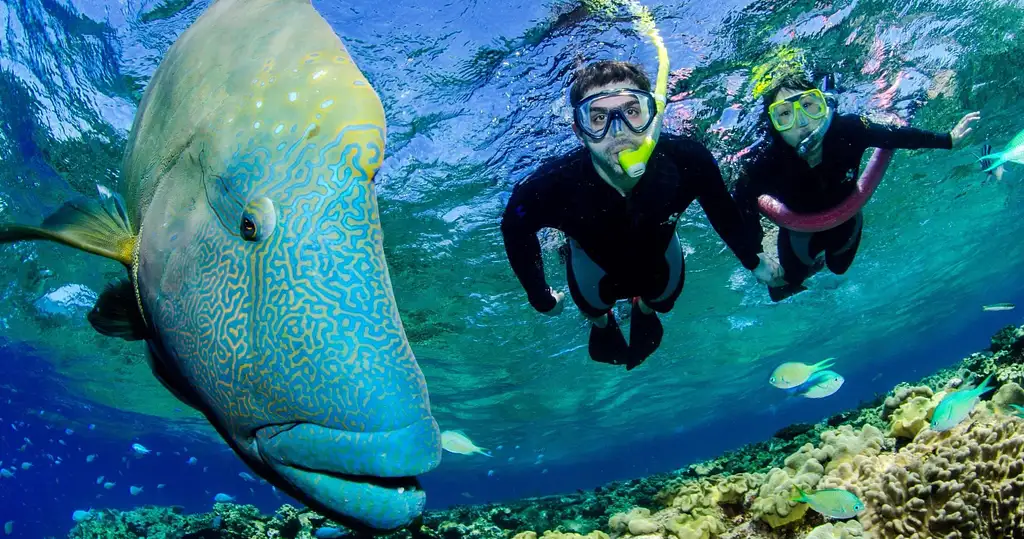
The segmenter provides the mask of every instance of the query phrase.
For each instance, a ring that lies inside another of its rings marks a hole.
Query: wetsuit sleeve
[[[735,185],[733,197],[743,218],[744,225],[754,245],[756,254],[763,252],[762,240],[764,235],[764,231],[761,222],[758,204],[758,197],[762,194],[757,187],[753,173],[746,168],[742,167]]]
[[[701,146],[689,151],[683,162],[692,168],[691,176],[698,184],[697,198],[712,226],[745,267],[750,270],[755,269],[760,263],[750,230],[747,226],[738,206],[727,190],[719,168],[710,151]]]
[[[858,137],[864,146],[888,149],[922,149],[926,148],[943,149],[952,149],[952,138],[948,132],[944,133],[928,131],[911,127],[900,127],[883,125],[871,122],[863,117],[857,117],[859,120]]]
[[[536,234],[545,226],[545,201],[536,187],[536,182],[543,181],[540,177],[516,185],[513,190],[502,216],[500,227],[507,256],[513,271],[526,292],[529,303],[540,312],[547,312],[555,307],[556,302],[546,281],[544,272],[540,244]]]

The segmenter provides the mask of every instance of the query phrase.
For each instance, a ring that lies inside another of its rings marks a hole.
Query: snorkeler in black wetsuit
[[[758,195],[767,194],[776,197],[795,213],[816,213],[835,207],[852,194],[856,188],[861,159],[869,147],[889,149],[956,148],[973,129],[969,126],[981,116],[977,113],[966,114],[949,133],[931,132],[908,127],[900,128],[875,124],[860,116],[834,114],[835,103],[804,76],[792,75],[781,78],[764,96],[767,139],[757,146],[744,164],[735,188],[735,198],[757,238],[764,236],[759,214]],[[806,289],[801,283],[823,264],[835,274],[844,274],[853,262],[860,243],[863,219],[860,211],[855,216],[833,228],[819,232],[799,232],[780,227],[777,249],[784,279],[769,284],[770,299],[777,302]]]
[[[677,220],[695,198],[699,201],[712,225],[746,268],[765,284],[779,277],[779,267],[758,251],[709,151],[695,141],[666,134],[661,136],[641,178],[631,178],[616,161],[620,150],[637,147],[652,127],[656,114],[649,81],[638,66],[623,62],[604,61],[590,65],[578,73],[570,95],[575,117],[574,130],[585,146],[542,167],[515,186],[502,217],[501,229],[509,262],[525,290],[530,304],[541,313],[555,315],[562,311],[564,294],[551,289],[546,283],[537,233],[545,227],[563,231],[569,247],[567,270],[570,294],[582,313],[592,322],[589,344],[590,357],[596,361],[635,368],[659,347],[664,330],[655,312],[670,312],[684,283],[684,259],[675,231]],[[632,298],[629,346],[616,323],[611,308],[617,300]]]

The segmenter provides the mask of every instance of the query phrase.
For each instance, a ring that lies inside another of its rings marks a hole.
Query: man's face
[[[617,109],[625,115],[628,121],[632,121],[640,125],[648,113],[645,105],[631,94],[601,98],[589,107],[589,117],[591,128],[598,131],[604,123],[611,122],[605,136],[599,140],[594,139],[574,124],[574,131],[591,153],[593,158],[617,174],[622,174],[623,170],[618,161],[618,156],[622,151],[638,148],[646,136],[650,133],[653,123],[642,133],[635,133],[627,127],[621,119],[611,115],[611,111]],[[640,90],[634,83],[626,81],[620,81],[588,89],[581,102],[596,94],[619,90]],[[583,122],[588,118],[582,118]]]
[[[803,111],[798,111],[794,110],[791,114],[795,114],[794,123],[793,128],[778,132],[785,142],[792,147],[796,148],[805,138],[821,126],[824,118],[813,119],[808,117]],[[803,90],[783,87],[776,94],[774,101],[781,101],[805,92]]]

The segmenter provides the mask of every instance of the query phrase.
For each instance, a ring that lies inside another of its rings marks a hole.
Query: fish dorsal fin
[[[127,267],[131,266],[136,244],[136,237],[133,232],[121,197],[100,186],[98,199],[80,198],[70,201],[44,220],[40,226],[9,224],[0,225],[0,243],[39,239],[53,241],[122,262]]]
[[[132,341],[144,339],[147,334],[145,321],[138,309],[134,286],[126,276],[110,283],[100,296],[88,315],[88,320],[95,330],[104,335],[121,338],[125,340]]]

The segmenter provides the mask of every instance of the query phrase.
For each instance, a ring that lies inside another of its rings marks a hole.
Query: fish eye
[[[262,241],[271,235],[276,227],[276,211],[273,202],[265,197],[260,197],[248,203],[242,214],[239,231],[243,239],[252,242]]]
[[[258,239],[258,235],[255,223],[247,216],[243,216],[240,231],[243,238],[249,241],[255,241]]]

